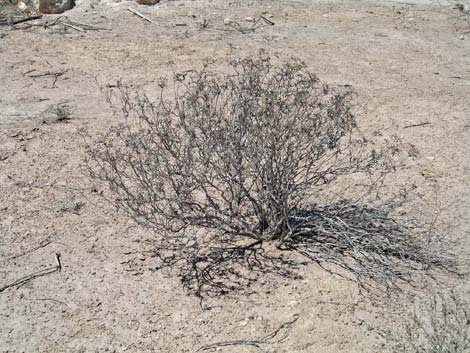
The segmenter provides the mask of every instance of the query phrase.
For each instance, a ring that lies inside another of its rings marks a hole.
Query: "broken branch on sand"
[[[62,267],[60,258],[60,254],[56,253],[55,255],[55,259],[56,265],[52,267],[51,267],[41,270],[35,272],[27,275],[13,282],[2,287],[0,287],[0,292],[2,292],[7,289],[15,286],[19,287],[25,284],[31,280],[53,273],[57,272],[61,272]]]
[[[17,19],[13,19],[12,17],[6,18],[6,21],[0,21],[0,25],[14,25],[37,19],[41,18],[43,16],[41,15],[34,15],[30,16],[26,16],[28,17],[21,16]]]
[[[59,77],[61,76],[69,70],[62,70],[60,71],[48,71],[41,73],[28,75],[30,76],[28,77],[35,78],[49,76]]]
[[[429,122],[422,122],[424,123],[420,123],[408,125],[403,127],[405,129],[407,128],[418,127],[432,124]]]
[[[278,328],[272,332],[258,339],[254,340],[243,340],[224,341],[202,346],[195,352],[199,352],[219,347],[230,346],[243,345],[247,345],[255,347],[261,349],[260,345],[265,344],[276,343],[272,341],[278,334],[282,329],[290,330],[292,326],[298,319],[298,315],[295,315],[293,319],[282,324]],[[288,332],[285,332],[284,336],[275,342],[280,342],[286,339]]]
[[[146,16],[142,14],[136,10],[130,7],[129,6],[128,11],[129,11],[147,21],[156,25],[158,25],[159,24],[155,22]]]

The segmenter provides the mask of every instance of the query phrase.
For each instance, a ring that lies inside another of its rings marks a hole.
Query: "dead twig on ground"
[[[244,34],[248,32],[254,32],[256,28],[255,26],[251,27],[246,27],[242,26],[237,22],[232,22],[228,24],[228,26]]]
[[[65,25],[77,27],[81,29],[83,31],[92,30],[96,31],[103,30],[110,31],[113,29],[102,27],[94,26],[87,24],[76,22],[68,20],[69,21],[65,22],[63,20],[62,24]]]
[[[60,256],[61,255],[57,253],[55,254],[56,268],[58,272],[61,272],[62,268]]]
[[[41,73],[28,75],[30,76],[28,77],[35,78],[49,76],[59,77],[66,73],[69,70],[61,70],[59,71],[48,71]]]
[[[408,128],[417,127],[428,125],[432,125],[431,124],[430,122],[422,122],[424,123],[420,123],[408,125],[403,127],[404,129]]]
[[[56,299],[50,298],[36,298],[33,300],[44,301],[51,301],[63,304],[63,305],[68,306],[68,304],[67,303]]]
[[[60,254],[56,253],[55,255],[55,259],[56,265],[27,275],[13,282],[2,287],[0,287],[0,293],[9,288],[14,287],[19,287],[34,279],[51,274],[57,272],[61,272],[62,267],[60,258]]]
[[[34,15],[30,16],[20,15],[16,15],[18,16],[6,17],[0,18],[0,25],[14,25],[22,23],[33,20],[39,19],[43,16],[41,15]],[[16,18],[18,19],[13,19]]]
[[[128,11],[129,11],[134,14],[140,17],[146,21],[156,25],[158,25],[158,23],[157,23],[141,13],[134,9],[130,7],[128,7]]]
[[[32,249],[26,251],[20,254],[12,256],[13,257],[8,258],[8,260],[13,260],[31,253],[35,251],[45,247],[52,243],[53,242],[49,239],[45,239],[45,241],[43,241],[36,247]]]
[[[54,71],[47,71],[42,73],[34,74],[29,75],[29,77],[33,78],[50,77],[48,76],[54,77],[54,81],[53,82],[52,87],[55,87],[56,81],[57,83],[58,78],[65,74],[68,70],[67,68],[66,70]]]
[[[219,347],[245,345],[253,346],[263,351],[264,351],[261,347],[262,344],[269,344],[278,343],[284,341],[287,337],[287,331],[284,336],[276,341],[272,340],[278,335],[281,330],[285,329],[289,330],[292,326],[298,319],[298,314],[293,319],[282,324],[278,328],[272,332],[258,339],[252,340],[246,340],[242,339],[240,340],[224,341],[202,346],[195,352],[200,352]]]
[[[112,30],[109,28],[100,27],[82,23],[77,22],[69,20],[68,16],[60,16],[51,21],[43,21],[38,23],[30,24],[28,28],[34,26],[38,27],[42,27],[45,29],[49,29],[54,26],[58,25],[62,25],[64,27],[68,27],[80,32],[105,30],[110,31]],[[17,24],[31,20],[42,18],[42,14],[37,16],[31,16],[25,19],[24,16],[16,16],[21,18],[13,22],[17,23],[8,23],[4,21],[0,17],[0,25],[3,24],[7,25],[10,24]]]
[[[68,27],[80,32],[85,32],[85,30],[77,26],[75,26],[69,23],[63,22],[62,21],[62,25],[65,25],[63,26]]]
[[[272,26],[273,25],[274,25],[276,24],[264,16],[262,15],[260,15],[258,16],[262,19],[268,24]]]

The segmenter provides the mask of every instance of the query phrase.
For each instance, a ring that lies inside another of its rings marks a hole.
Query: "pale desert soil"
[[[152,271],[156,260],[150,256],[152,234],[139,230],[100,199],[80,170],[85,145],[78,131],[85,127],[93,135],[116,123],[102,89],[120,79],[139,90],[154,94],[160,76],[167,74],[169,60],[179,69],[199,68],[206,57],[221,64],[231,57],[251,55],[263,47],[277,61],[287,60],[292,54],[301,58],[328,83],[354,86],[362,130],[388,137],[396,135],[419,150],[419,156],[410,159],[389,183],[395,186],[416,184],[414,208],[409,207],[406,212],[429,223],[436,211],[440,215],[433,227],[449,240],[459,239],[459,250],[466,254],[470,248],[470,43],[469,22],[450,2],[334,1],[206,1],[165,1],[151,8],[129,2],[78,0],[75,8],[65,14],[72,20],[111,29],[84,33],[60,26],[15,30],[5,27],[0,29],[0,287],[32,272],[54,265],[54,252],[62,255],[63,272],[40,277],[19,288],[10,288],[0,293],[0,352],[193,352],[202,345],[224,340],[255,339],[298,316],[284,341],[262,346],[267,352],[393,352],[392,344],[381,336],[382,329],[392,327],[398,313],[392,306],[375,304],[358,295],[357,286],[311,265],[300,268],[303,281],[269,277],[247,292],[206,300],[201,308],[200,301],[182,288],[177,275]],[[249,26],[245,18],[265,14],[275,25],[262,24],[255,32],[243,33],[223,25],[227,17]],[[70,122],[53,122],[48,106],[65,102],[74,108]],[[220,352],[258,352],[256,346],[219,347]],[[66,70],[54,84],[54,77],[30,77],[35,73]],[[130,4],[158,24],[148,23],[126,10]],[[450,281],[462,294],[469,293],[468,280]],[[401,305],[405,310],[412,304],[404,298]],[[404,128],[427,121],[428,125]],[[205,19],[210,26],[200,28]],[[57,18],[49,15],[39,21]]]

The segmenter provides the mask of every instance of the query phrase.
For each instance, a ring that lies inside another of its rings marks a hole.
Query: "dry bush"
[[[60,103],[60,104],[50,106],[49,111],[53,122],[67,122],[72,119],[72,115],[73,111],[72,107],[68,104],[64,103]]]
[[[435,294],[426,298],[421,298],[416,301],[414,311],[401,323],[400,328],[397,333],[393,335],[392,340],[397,342],[396,346],[396,350],[401,352],[418,353],[465,353],[470,352],[470,304],[468,300],[464,300],[455,293],[451,292],[447,294]]]
[[[184,264],[186,284],[201,289],[202,284],[213,283],[212,289],[228,288],[214,278],[233,280],[244,272],[234,270],[229,263],[242,262],[244,268],[270,271],[279,270],[287,260],[269,256],[268,265],[257,257],[265,242],[274,242],[279,249],[295,250],[323,266],[331,264],[347,270],[363,283],[369,280],[388,288],[396,279],[409,280],[411,271],[435,266],[442,267],[447,261],[420,245],[419,241],[411,236],[408,229],[396,223],[387,212],[362,205],[358,201],[344,200],[333,204],[317,205],[321,193],[327,192],[339,177],[360,173],[384,175],[391,170],[387,154],[369,147],[369,142],[358,133],[355,116],[351,112],[351,92],[335,89],[321,81],[298,60],[275,67],[268,58],[261,57],[254,59],[240,59],[230,62],[232,73],[227,75],[214,74],[209,63],[200,71],[175,75],[174,99],[163,99],[167,87],[162,82],[160,98],[154,102],[144,95],[132,94],[122,85],[118,85],[118,95],[124,122],[87,148],[87,165],[92,178],[106,183],[114,196],[114,203],[138,223],[155,231],[162,251],[170,249],[172,254],[162,257],[164,265]],[[249,245],[239,242],[248,238],[253,239]]]

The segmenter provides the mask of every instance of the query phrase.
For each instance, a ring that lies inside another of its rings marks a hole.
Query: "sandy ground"
[[[197,0],[165,1],[151,8],[124,1],[78,0],[76,8],[66,13],[70,20],[109,29],[81,32],[60,25],[19,29],[0,27],[0,286],[55,264],[54,253],[61,253],[62,271],[31,280],[19,288],[9,288],[0,293],[0,352],[194,352],[202,345],[229,340],[259,338],[297,317],[283,341],[262,345],[266,352],[393,352],[393,345],[380,335],[384,328],[392,326],[397,313],[391,306],[374,304],[359,295],[356,285],[329,274],[311,264],[300,269],[304,279],[295,281],[268,276],[248,293],[206,299],[202,307],[198,299],[183,289],[176,274],[152,271],[156,264],[148,241],[153,235],[138,229],[101,200],[93,186],[80,171],[85,149],[79,130],[86,129],[94,136],[116,122],[102,89],[120,79],[139,90],[154,94],[160,77],[168,74],[170,60],[177,69],[199,68],[206,57],[221,64],[230,58],[254,54],[263,47],[279,62],[296,54],[325,80],[334,84],[351,85],[356,89],[360,126],[366,131],[390,137],[396,135],[419,150],[419,156],[410,159],[390,183],[398,186],[416,183],[420,209],[408,209],[409,215],[422,217],[424,222],[431,222],[436,212],[440,215],[434,227],[450,240],[458,239],[462,252],[470,250],[470,25],[467,17],[444,1],[247,1]],[[254,32],[239,31],[223,24],[228,17],[249,28],[248,18],[268,17],[275,25],[262,21]],[[71,121],[55,122],[49,106],[62,103],[74,107]],[[258,352],[255,346],[217,347],[220,352]],[[155,22],[147,22],[126,10],[130,5]],[[468,281],[455,284],[461,293],[469,293]],[[52,21],[59,16],[46,16],[37,22]],[[64,72],[56,77],[42,74]],[[402,301],[403,309],[412,304]],[[414,128],[408,125],[428,123]]]

